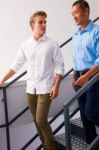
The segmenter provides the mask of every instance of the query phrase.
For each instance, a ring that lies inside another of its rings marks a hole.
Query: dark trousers
[[[86,92],[78,99],[78,103],[80,108],[80,112],[83,125],[85,132],[87,142],[90,144],[95,138],[97,136],[96,131],[95,125],[99,126],[99,81],[95,83],[92,87],[88,88]],[[75,80],[77,80],[80,76],[81,74],[80,73],[76,73],[75,76]],[[74,87],[75,91],[77,91],[82,87],[76,86]]]

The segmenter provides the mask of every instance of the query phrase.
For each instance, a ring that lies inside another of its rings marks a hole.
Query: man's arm
[[[50,92],[50,98],[53,99],[57,97],[58,95],[60,83],[63,77],[64,73],[64,63],[62,55],[60,48],[60,47],[57,41],[55,43],[54,41],[53,47],[54,51],[53,58],[55,66],[55,81],[52,88]]]
[[[56,74],[55,81],[55,82],[51,90],[50,94],[50,98],[53,99],[57,97],[58,95],[60,85],[61,79],[62,81],[63,76],[59,74]]]
[[[11,69],[9,69],[5,76],[0,80],[0,86],[2,86],[5,81],[6,81],[14,75],[16,73]]]
[[[94,75],[95,73],[99,72],[99,67],[95,66],[97,65],[92,65],[94,66],[86,73],[80,77],[79,78],[74,84],[75,85],[83,86],[88,80],[88,79]]]

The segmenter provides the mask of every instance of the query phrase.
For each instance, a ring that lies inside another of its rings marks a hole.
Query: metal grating
[[[78,126],[83,127],[82,123],[81,118],[74,118],[76,119],[71,119],[71,123],[72,123]]]
[[[88,145],[85,140],[74,135],[72,135],[71,144],[72,142],[72,150],[87,150],[85,149],[89,146]],[[55,138],[55,140],[64,146],[66,145],[65,140],[65,134],[63,133],[64,134],[57,135]],[[80,118],[74,118],[76,119],[71,119],[71,123],[72,123],[78,126],[82,127],[82,123]],[[99,133],[99,128],[96,127],[97,131],[98,135]]]
[[[71,123],[81,127],[83,128],[83,127],[82,123],[81,118],[74,118],[76,119],[71,119]],[[96,126],[97,134],[99,134],[99,127]]]
[[[73,135],[72,136],[72,140],[71,138],[72,146],[72,150],[85,150],[86,149],[88,145],[85,140],[80,138]],[[65,142],[65,134],[62,134],[58,135],[56,138],[55,136],[55,140],[59,142],[61,144],[65,146],[66,145]]]

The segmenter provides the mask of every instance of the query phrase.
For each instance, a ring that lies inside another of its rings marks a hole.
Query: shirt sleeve
[[[98,31],[95,37],[96,37],[96,59],[95,64],[98,68],[99,66],[99,29]]]
[[[26,58],[24,52],[22,47],[21,50],[20,48],[17,54],[16,58],[14,62],[10,67],[14,72],[17,72],[22,66],[26,61]]]
[[[55,63],[55,74],[59,74],[63,76],[64,74],[64,63],[63,58],[59,45],[57,41],[56,41],[52,44],[54,44],[54,54],[53,58]]]

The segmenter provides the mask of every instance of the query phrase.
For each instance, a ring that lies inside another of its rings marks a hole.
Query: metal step
[[[55,140],[55,150],[65,150],[66,149],[64,145],[59,142],[60,141]]]
[[[72,133],[71,138],[72,150],[85,150],[88,146],[88,145],[85,140],[85,137],[83,129],[82,123],[80,118],[74,118],[76,119],[71,119],[71,135]],[[65,133],[58,135],[55,137],[55,141],[56,140],[58,144],[59,142],[64,149],[65,150],[66,150],[65,135]]]
[[[72,142],[72,150],[85,150],[86,149],[88,145],[85,140],[76,136],[72,135],[71,144]],[[66,145],[65,140],[65,134],[61,134],[57,136],[56,135],[55,140],[62,145],[63,148],[64,146],[64,150],[65,150]]]
[[[80,118],[74,118],[76,119],[71,119],[71,138],[72,150],[87,150],[85,149],[89,146],[88,145],[86,142],[83,128],[82,123]],[[55,140],[58,141],[56,142],[60,144],[63,149],[62,150],[66,150],[65,135],[65,133],[58,135],[55,137]],[[99,132],[99,128],[96,127],[97,131],[98,134]],[[58,149],[60,150],[62,149]]]
[[[71,121],[71,134],[83,139],[85,139],[85,135],[84,130],[82,124],[82,122],[80,118],[74,118],[76,119],[71,119],[70,123]]]
[[[81,133],[84,132],[82,122],[80,117],[73,119],[71,119],[71,125],[73,125],[81,129],[79,130],[82,130]],[[99,134],[99,127],[97,125],[96,128],[97,134]]]

